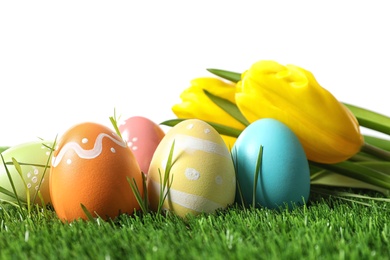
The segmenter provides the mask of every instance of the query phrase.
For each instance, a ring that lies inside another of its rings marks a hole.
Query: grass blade
[[[316,193],[323,195],[327,195],[330,196],[347,201],[360,204],[366,206],[372,206],[372,204],[371,204],[357,200],[358,199],[360,199],[370,201],[377,201],[390,203],[390,199],[386,198],[374,197],[365,195],[361,195],[353,193],[343,191],[339,191],[332,189],[327,189],[316,187],[312,187],[311,190]]]
[[[141,209],[145,214],[148,213],[148,207],[146,202],[145,204],[145,195],[142,197],[137,184],[135,178],[129,179],[131,178],[127,177],[127,180],[137,201],[141,208]],[[143,173],[141,173],[143,182],[144,184],[146,179]],[[147,194],[147,190],[144,190],[144,194]],[[143,183],[143,187],[145,187],[145,186]]]
[[[42,168],[46,166],[47,165],[41,164],[30,163],[18,162],[18,164],[22,166],[25,165],[29,166],[42,167]],[[13,162],[7,162],[4,164],[9,165],[14,165]]]
[[[95,221],[95,219],[86,207],[86,206],[81,203],[80,204],[80,205],[83,211],[87,217],[90,221]]]
[[[56,146],[57,136],[55,138],[52,146],[48,148],[50,149],[50,152],[48,158],[44,167],[44,170],[42,176],[38,185],[38,189],[37,190],[34,194],[34,196],[32,202],[35,203],[37,195],[39,192],[43,181],[47,171],[50,167],[50,163],[52,156],[52,155],[54,151]],[[43,144],[43,145],[47,147],[47,145]],[[44,205],[43,203],[42,205]]]
[[[143,186],[144,196],[144,200],[143,202],[145,206],[145,211],[146,209],[145,213],[149,211],[149,202],[147,186],[147,179],[146,174],[144,174],[141,170],[142,178]]]
[[[114,108],[114,116],[110,117],[109,118],[112,125],[113,126],[116,133],[119,137],[123,140],[121,133],[118,126],[118,122],[119,118],[118,119],[116,115],[116,111]]]
[[[260,145],[258,156],[256,164],[255,172],[254,177],[254,184],[252,198],[252,207],[255,208],[256,204],[255,202],[257,190],[257,185],[259,178],[260,174],[261,176],[262,163],[263,147],[264,146]]]
[[[2,193],[14,199],[17,199],[14,193],[0,186],[0,193]],[[20,197],[19,199],[21,199]]]
[[[172,143],[169,154],[165,169],[164,175],[163,179],[160,169],[158,169],[159,173],[160,183],[160,193],[158,206],[157,210],[157,214],[160,214],[162,210],[163,205],[168,195],[173,182],[173,177],[172,175],[170,180],[170,177],[171,169],[173,165],[173,153],[174,151],[175,139]]]
[[[42,207],[44,215],[46,215],[47,210],[46,207],[46,202],[45,202],[43,197],[39,189],[38,192],[38,196],[40,200]]]
[[[14,157],[12,157],[12,161],[14,166],[20,177],[23,183],[26,194],[27,206],[28,212],[28,216],[30,216],[31,210],[30,192],[26,182],[23,176],[22,169],[18,162],[17,161]]]
[[[244,209],[246,204],[243,196],[241,187],[239,182],[238,175],[238,164],[237,153],[237,149],[238,148],[234,147],[235,152],[234,154],[234,158],[232,157],[232,159],[234,163],[235,173],[236,177],[236,181],[237,191],[240,198],[241,204]],[[231,157],[232,155],[233,157],[233,153],[231,153]]]
[[[166,165],[164,177],[164,186],[166,186],[168,182],[169,178],[169,173],[170,175],[171,168],[173,164],[172,159],[173,161],[173,151],[174,153],[175,139],[172,143],[169,154],[168,159]]]
[[[12,177],[4,160],[4,158],[2,154],[0,154],[0,156],[2,160],[4,166],[9,180],[14,194],[17,201],[17,203],[21,211],[22,211],[22,204],[20,199],[17,193]],[[22,213],[23,215],[25,214],[23,213]]]

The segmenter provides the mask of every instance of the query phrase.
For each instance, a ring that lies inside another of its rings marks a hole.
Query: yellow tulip
[[[204,92],[204,89],[213,95],[227,100],[234,104],[235,104],[235,95],[236,89],[235,84],[216,78],[207,77],[205,78],[197,78],[191,81],[191,86],[183,91],[180,96],[182,103],[173,106],[172,110],[177,117],[186,119],[189,118],[195,118],[210,122],[225,125],[242,130],[246,127],[234,118],[228,113],[215,104]],[[222,135],[222,137],[229,148],[231,148],[237,138]]]
[[[237,89],[235,100],[241,112],[250,123],[261,118],[274,118],[286,124],[299,138],[309,160],[322,163],[336,163],[346,160],[358,152],[363,144],[363,138],[360,131],[358,122],[353,114],[327,90],[320,86],[313,75],[309,71],[293,65],[284,66],[272,61],[258,61],[248,70],[242,74],[241,79],[237,84]]]

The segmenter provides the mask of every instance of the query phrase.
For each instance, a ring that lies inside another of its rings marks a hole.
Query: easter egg
[[[38,140],[17,145],[10,148],[1,153],[2,156],[6,165],[0,159],[0,186],[13,194],[14,192],[6,170],[8,169],[17,194],[22,201],[27,202],[27,191],[29,194],[31,203],[34,199],[35,203],[41,204],[41,200],[37,193],[40,192],[45,204],[51,203],[49,188],[50,156],[53,143],[49,141]],[[0,200],[4,200],[12,202],[17,202],[16,198],[8,196],[1,192],[0,193]],[[20,166],[22,178],[13,163],[12,157],[14,158]]]
[[[146,174],[148,173],[150,163],[154,153],[158,145],[166,133],[155,123],[147,118],[139,116],[129,117],[123,124],[119,125],[119,130],[121,133],[122,137],[127,143],[136,158],[142,172]]]
[[[132,214],[139,206],[127,180],[135,180],[143,195],[142,175],[138,164],[130,149],[122,139],[108,127],[96,123],[86,122],[74,126],[64,133],[54,152],[52,161],[50,181],[50,192],[54,209],[59,218],[64,221],[69,221],[88,218],[81,205],[85,207],[94,217],[99,216],[104,219],[113,218],[123,213]]]
[[[8,149],[10,147],[6,147],[2,146],[0,148],[0,153],[1,153]]]
[[[310,191],[310,174],[308,162],[302,146],[295,134],[284,124],[274,119],[265,118],[255,121],[245,128],[238,138],[232,149],[232,156],[236,169],[238,184],[242,194],[237,193],[236,200],[241,204],[241,194],[242,196],[246,205],[252,205],[254,198],[256,206],[262,206],[270,209],[288,206],[290,210],[294,204],[297,205],[307,202]],[[261,159],[261,163],[257,165],[258,160],[259,156]],[[254,195],[254,193],[254,184],[256,184],[256,190]],[[262,154],[259,153],[262,146]],[[260,170],[256,174],[256,169]]]
[[[223,209],[234,202],[236,183],[234,167],[230,153],[222,138],[214,128],[205,122],[197,119],[190,119],[181,122],[170,129],[157,147],[151,162],[148,174],[148,196],[152,210],[157,210],[159,202],[166,194],[166,198],[162,206],[162,210],[170,211],[181,217],[185,217],[188,214],[197,215],[201,213],[210,213],[214,212],[218,209]]]

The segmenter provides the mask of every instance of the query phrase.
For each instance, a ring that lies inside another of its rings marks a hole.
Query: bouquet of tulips
[[[291,65],[284,66],[274,61],[265,60],[254,63],[247,71],[240,73],[217,69],[208,69],[215,77],[197,78],[191,81],[191,86],[183,91],[181,95],[182,103],[173,105],[172,109],[178,119],[166,120],[163,124],[173,126],[184,119],[195,118],[203,120],[210,124],[220,133],[228,147],[233,147],[235,140],[248,125],[261,118],[273,118],[287,125],[297,136],[303,147],[310,165],[312,190],[322,193],[349,199],[348,197],[357,197],[389,201],[390,191],[390,141],[374,136],[362,135],[360,129],[363,127],[390,135],[390,117],[353,105],[340,102],[328,91],[319,84],[311,72],[297,66]],[[383,194],[386,198],[375,198],[351,192],[342,192],[328,187],[342,187],[374,190]]]

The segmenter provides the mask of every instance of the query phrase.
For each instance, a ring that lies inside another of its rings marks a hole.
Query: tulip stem
[[[382,149],[376,146],[371,145],[365,142],[361,149],[361,153],[362,152],[372,155],[381,159],[390,161],[390,152]]]
[[[360,126],[380,132],[385,134],[389,134],[390,136],[390,117],[381,114],[376,112],[346,103],[343,103],[354,115],[358,121]]]

